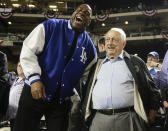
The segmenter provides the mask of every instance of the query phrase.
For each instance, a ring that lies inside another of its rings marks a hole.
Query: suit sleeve
[[[147,86],[149,95],[150,103],[150,108],[153,109],[158,110],[158,109],[160,106],[161,96],[159,90],[159,89],[154,82],[149,72],[145,63],[143,63],[144,65],[144,71],[147,79],[148,87]]]

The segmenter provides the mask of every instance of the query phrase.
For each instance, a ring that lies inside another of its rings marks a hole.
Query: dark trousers
[[[10,131],[13,131],[14,123],[15,123],[15,119],[11,119],[10,122]]]
[[[39,126],[41,117],[44,115],[46,120],[47,131],[65,131],[67,130],[68,120],[68,113],[69,109],[70,101],[67,101],[62,104],[60,104],[55,100],[51,101],[53,102],[49,102],[42,100],[37,100],[33,99],[31,93],[30,88],[25,86],[23,89],[20,100],[18,110],[14,127],[14,131],[39,131]]]
[[[69,123],[68,130],[66,131],[81,131],[82,125],[82,116],[80,110],[81,109],[80,106],[81,103],[79,95],[75,94],[76,95],[71,96],[71,100],[72,104],[71,105],[71,109],[69,113]]]
[[[166,108],[166,112],[165,121],[165,127],[168,128],[168,108]]]

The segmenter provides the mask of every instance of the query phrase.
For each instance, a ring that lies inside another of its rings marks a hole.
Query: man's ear
[[[124,48],[126,45],[126,39],[123,43]]]

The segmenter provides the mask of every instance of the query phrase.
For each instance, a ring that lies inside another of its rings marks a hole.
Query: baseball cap
[[[147,54],[149,55],[146,56],[153,56],[155,58],[159,59],[159,54],[155,51],[153,51]]]

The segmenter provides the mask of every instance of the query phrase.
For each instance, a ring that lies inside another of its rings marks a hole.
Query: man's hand
[[[150,109],[148,119],[149,123],[152,124],[155,122],[155,118],[157,111],[152,109]]]
[[[45,88],[42,82],[40,81],[38,81],[34,83],[31,85],[31,93],[33,98],[37,100],[42,98],[43,100],[45,97]]]

